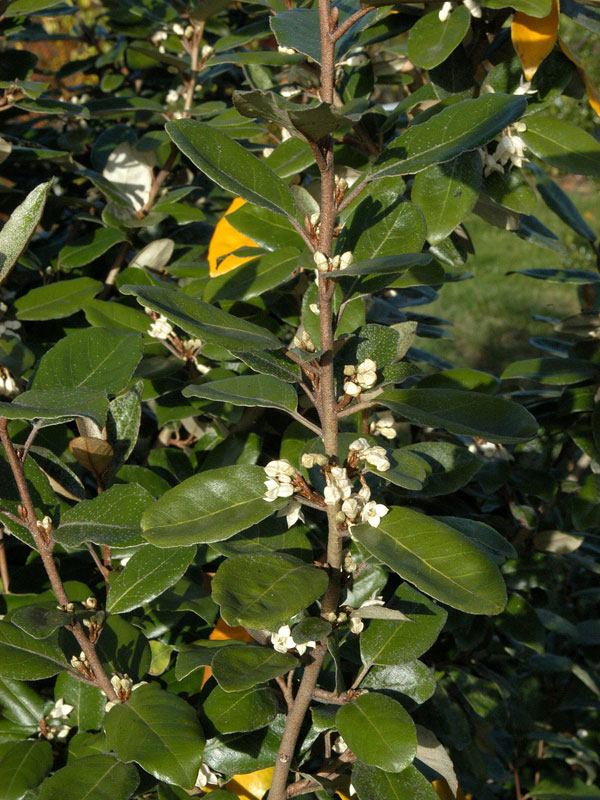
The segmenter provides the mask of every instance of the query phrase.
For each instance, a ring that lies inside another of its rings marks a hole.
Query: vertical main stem
[[[334,317],[332,309],[332,297],[335,284],[320,273],[318,285],[321,347],[323,351],[320,361],[319,386],[316,400],[322,429],[325,453],[334,464],[338,459],[338,427],[334,375]],[[327,636],[317,644],[312,653],[312,662],[306,666],[294,702],[289,710],[267,800],[284,800],[289,772],[302,725],[309,708],[327,650]],[[320,227],[318,250],[327,256],[331,255],[336,216],[333,138],[329,136],[315,144],[324,158],[318,160],[321,176]],[[336,515],[339,510],[339,505],[328,505],[327,510],[328,527],[327,556],[329,583],[321,602],[321,614],[337,613],[341,589],[342,541],[338,534]],[[319,10],[321,45],[321,99],[327,103],[333,103],[335,75],[333,25],[330,0],[319,0]]]

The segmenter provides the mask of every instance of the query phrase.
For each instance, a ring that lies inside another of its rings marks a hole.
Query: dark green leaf
[[[462,41],[470,27],[471,16],[467,8],[459,5],[444,22],[440,21],[438,9],[422,16],[410,30],[408,45],[408,56],[414,65],[427,69],[431,69],[442,63]]]
[[[69,724],[78,727],[79,731],[97,730],[101,727],[106,703],[106,698],[97,687],[85,684],[66,672],[62,672],[57,678],[54,690],[54,695],[56,699],[62,698],[66,704],[72,705],[73,709],[68,716]]]
[[[97,259],[115,245],[126,240],[124,233],[116,228],[106,227],[101,227],[95,229],[76,241],[63,247],[59,254],[60,268],[67,271],[86,265]]]
[[[122,617],[117,615],[109,615],[104,622],[101,635],[96,644],[96,649],[105,668],[110,673],[115,672],[126,673],[135,680],[140,679],[149,671],[151,660],[151,652],[147,639],[141,631]],[[73,641],[71,636],[68,640],[73,647]]]
[[[0,786],[2,786],[2,800],[21,800],[27,791],[38,786],[52,767],[53,759],[52,751],[49,743],[45,741],[21,741],[10,745],[2,754],[0,758]]]
[[[23,681],[16,681],[9,679],[0,679],[0,708],[5,719],[22,726],[30,727],[37,731],[38,724],[43,715],[45,702],[32,687]]]
[[[234,270],[213,278],[207,283],[204,293],[204,301],[209,302],[232,299],[250,299],[261,295],[285,282],[291,277],[299,262],[299,251],[294,248],[288,247],[259,257],[251,262],[246,262]]]
[[[578,126],[560,119],[535,115],[527,119],[527,130],[521,134],[528,148],[539,158],[547,163],[564,171],[574,173],[600,177],[600,142],[589,133]]]
[[[277,716],[277,707],[270,689],[257,687],[234,693],[224,691],[220,686],[216,686],[203,703],[203,712],[213,725],[217,732],[221,734],[250,731],[264,727],[272,722]]]
[[[78,759],[59,770],[42,785],[38,800],[54,800],[59,797],[63,800],[128,800],[135,790],[139,782],[138,773],[134,766],[122,763],[111,755],[97,754]]]
[[[160,780],[193,789],[201,762],[205,740],[194,710],[182,697],[163,691],[153,684],[141,686],[133,692],[128,702],[113,707],[105,718],[104,726],[109,745],[114,750],[121,761],[135,761],[148,772]]]
[[[205,763],[212,769],[231,775],[256,771],[273,765],[276,759],[283,733],[285,722],[285,715],[280,715],[271,725],[256,732],[229,734],[215,737],[207,741],[203,758]]]
[[[296,668],[299,662],[291,653],[280,653],[270,648],[244,644],[233,647],[225,647],[218,650],[212,660],[212,668],[214,676],[223,690],[229,693],[249,689]]]
[[[423,775],[412,765],[408,766],[401,773],[393,774],[359,762],[353,764],[352,777],[352,784],[355,788],[360,800],[438,800],[438,795]]]
[[[285,383],[269,376],[260,376],[243,376],[208,382],[200,385],[188,385],[182,392],[185,397],[198,397],[241,406],[281,408],[296,411],[298,398],[295,390],[289,383]]]
[[[552,6],[552,0],[511,0],[510,5],[504,0],[485,0],[483,3],[484,6],[492,8],[504,8],[511,7],[516,10],[532,16],[540,18],[547,17],[550,13]]]
[[[74,618],[73,614],[61,611],[56,608],[49,608],[41,606],[24,606],[17,609],[11,616],[11,623],[18,627],[30,636],[36,639],[45,639],[58,628],[73,622]]]
[[[566,268],[533,268],[529,269],[511,271],[506,274],[520,274],[540,280],[545,280],[558,283],[572,283],[579,284],[596,283],[600,282],[600,274],[590,271]]]
[[[408,696],[417,703],[421,704],[432,696],[436,687],[434,671],[418,660],[414,660],[390,666],[372,666],[360,687],[398,692]]]
[[[548,357],[530,359],[513,363],[506,368],[501,376],[503,380],[522,378],[552,385],[569,385],[593,378],[598,372],[597,366],[586,361],[569,358]]]
[[[596,786],[588,784],[577,778],[570,780],[562,780],[542,779],[535,785],[536,796],[545,800],[568,800],[578,798],[587,798],[590,800],[598,800],[600,797],[600,788]]]
[[[78,311],[103,288],[101,283],[90,278],[82,277],[56,282],[33,289],[15,301],[15,306],[18,318],[22,320],[32,320],[39,321],[69,317]]]
[[[54,636],[44,639],[34,639],[19,628],[7,622],[0,622],[0,676],[7,678],[23,680],[35,680],[54,676],[68,665],[66,660]]]
[[[426,265],[430,263],[432,258],[428,253],[408,253],[398,255],[384,256],[355,263],[343,270],[335,271],[327,275],[332,279],[342,279],[349,276],[392,273],[393,274],[403,272],[409,267],[417,265]]]
[[[240,556],[228,559],[220,565],[213,581],[213,598],[221,607],[221,615],[230,626],[241,625],[245,627],[275,629],[288,620],[296,613],[306,608],[324,593],[328,582],[326,573],[291,556],[280,554],[258,554],[253,557],[251,572],[247,566],[247,559]]]
[[[481,547],[484,552],[498,563],[502,563],[508,558],[517,558],[517,553],[512,544],[502,535],[489,525],[480,521],[451,516],[435,516],[439,521],[454,528],[468,538],[475,544]]]
[[[451,494],[466,485],[482,466],[481,459],[471,453],[464,447],[448,442],[422,441],[393,452],[392,456],[396,459],[396,453],[402,454],[406,452],[417,456],[424,463],[426,474],[422,487],[419,491],[419,497],[430,497]]]
[[[286,357],[266,351],[261,353],[249,351],[235,351],[234,355],[240,359],[252,369],[257,372],[268,375],[289,383],[295,383],[300,381],[301,375],[301,367]]]
[[[315,642],[330,634],[331,630],[331,624],[319,617],[307,617],[293,627],[291,635],[296,644],[301,644],[313,641]]]

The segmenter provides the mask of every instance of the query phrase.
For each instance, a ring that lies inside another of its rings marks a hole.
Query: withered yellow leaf
[[[560,48],[566,56],[578,69],[586,87],[589,103],[593,110],[600,116],[600,91],[591,78],[584,65],[577,55],[574,54],[563,40],[559,38],[558,40]]]
[[[209,271],[210,277],[216,277],[232,270],[251,259],[251,257],[238,257],[230,254],[243,247],[256,247],[256,243],[251,239],[238,231],[228,222],[227,215],[235,211],[247,202],[241,198],[235,198],[228,208],[224,215],[217,224],[210,242],[208,252]]]
[[[552,7],[550,14],[542,19],[519,12],[514,14],[511,30],[511,35],[513,44],[522,64],[523,72],[527,81],[531,80],[542,62],[552,50],[557,40],[559,21],[559,0],[553,0]]]

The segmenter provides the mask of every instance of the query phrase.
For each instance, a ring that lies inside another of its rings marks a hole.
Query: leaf
[[[491,140],[504,128],[523,114],[527,105],[524,98],[500,93],[484,94],[478,98],[453,104],[421,124],[414,125],[398,137],[382,156],[375,162],[370,178],[394,175],[414,174],[434,164],[448,161],[462,153],[482,146]]]
[[[444,778],[454,795],[458,797],[459,786],[452,762],[445,748],[431,731],[421,725],[417,725],[417,758]]]
[[[129,204],[137,211],[143,209],[150,197],[154,176],[152,167],[147,158],[147,154],[126,142],[122,142],[110,153],[103,170],[102,176],[116,186],[121,193],[127,198]]]
[[[296,613],[304,609],[321,596],[327,587],[328,579],[324,571],[306,564],[292,556],[280,554],[256,554],[252,560],[252,570],[248,571],[246,558],[242,556],[229,558],[220,565],[213,580],[213,598],[221,607],[221,617],[231,626],[241,625],[245,627],[274,630],[287,621]]]
[[[207,283],[204,293],[204,301],[209,302],[231,299],[249,299],[259,296],[289,280],[299,264],[299,251],[294,248],[289,247],[254,258],[239,259],[235,256],[229,256],[225,261],[234,258],[240,262],[234,275],[229,274],[233,266],[226,268],[222,262],[217,276]],[[223,276],[223,272],[229,273]]]
[[[209,264],[209,272],[211,279],[220,276],[234,269],[248,261],[252,260],[252,256],[240,257],[232,254],[243,247],[255,247],[256,243],[253,239],[245,235],[232,226],[227,216],[246,204],[246,200],[236,196],[216,225],[209,244],[207,257]],[[207,301],[211,300],[211,291],[209,282],[205,291]],[[222,287],[222,282],[216,286]]]
[[[110,473],[111,479],[126,461],[134,450],[138,437],[142,413],[141,397],[143,392],[143,381],[138,381],[129,391],[117,397],[110,402],[107,418],[107,440],[113,451]]]
[[[74,615],[54,608],[48,608],[41,606],[24,606],[15,610],[11,617],[11,623],[18,627],[30,636],[36,639],[45,639],[57,629],[63,626],[70,624],[74,621]]]
[[[412,765],[407,766],[402,772],[395,774],[384,771],[357,761],[353,766],[352,773],[352,784],[356,790],[359,800],[409,800],[439,800],[438,795],[423,775]]]
[[[536,358],[515,362],[507,367],[501,376],[503,380],[522,378],[552,385],[568,385],[577,383],[594,377],[598,371],[595,365],[589,362],[572,358],[548,357],[546,358]]]
[[[256,730],[270,724],[277,717],[277,707],[271,691],[267,688],[255,687],[232,693],[224,691],[220,686],[216,686],[205,700],[202,709],[204,714],[210,721],[218,733],[223,734]]]
[[[547,175],[535,165],[530,165],[531,170],[536,178],[536,186],[546,205],[564,222],[581,236],[591,242],[595,241],[597,237],[594,231],[590,228],[566,193]],[[579,270],[555,270],[564,274],[572,273],[576,274]],[[600,279],[596,273],[594,282]]]
[[[141,679],[148,671],[151,663],[151,650],[147,639],[141,631],[122,617],[117,615],[109,615],[105,620],[101,635],[96,644],[96,649],[103,665],[109,674],[113,672],[126,673],[135,680]]]
[[[289,188],[272,170],[238,143],[214,126],[202,122],[186,119],[168,121],[166,127],[167,133],[180,150],[203,172],[216,183],[226,190],[251,202],[287,216],[295,216],[295,205]]]
[[[296,644],[301,644],[309,642],[318,641],[330,634],[332,629],[330,623],[319,617],[313,617],[311,616],[304,619],[293,627],[291,635]]]
[[[194,785],[201,764],[205,740],[194,710],[183,698],[160,689],[153,683],[135,689],[127,703],[114,706],[105,717],[104,727],[109,745],[121,761],[134,761],[157,779],[191,789]]]
[[[76,390],[82,388],[116,394],[126,387],[135,369],[142,357],[143,345],[141,337],[101,328],[87,328],[70,334],[59,340],[39,361],[31,388],[37,390],[49,390],[58,386],[62,389]]]
[[[62,698],[65,703],[74,706],[68,717],[69,724],[77,727],[79,731],[98,730],[101,726],[105,711],[106,697],[97,687],[87,685],[78,680],[67,672],[63,672],[57,677],[54,689],[54,699]]]
[[[373,666],[361,684],[361,688],[367,688],[398,692],[408,696],[417,703],[421,704],[430,698],[435,691],[436,683],[434,671],[418,660],[414,660],[390,666]]]
[[[62,515],[60,525],[53,533],[57,541],[69,547],[75,547],[83,542],[88,541],[113,547],[123,547],[137,545],[143,543],[140,528],[142,514],[153,502],[152,495],[136,483],[112,486],[94,498],[86,500],[66,510]]]
[[[52,182],[51,181],[39,185],[29,193],[25,199],[13,212],[0,231],[0,284],[4,281],[21,255],[26,249],[40,221]]]
[[[426,474],[423,481],[423,486],[418,491],[420,497],[430,497],[451,494],[466,485],[482,466],[481,460],[464,447],[449,442],[423,441],[402,448],[398,451],[393,451],[393,458],[400,458],[405,452],[417,456],[424,464]]]
[[[535,786],[536,796],[543,800],[569,800],[577,798],[586,798],[590,800],[598,800],[600,797],[600,788],[583,782],[578,778],[559,780],[541,779]]]
[[[264,500],[266,474],[262,467],[251,465],[235,465],[203,472],[189,478],[167,492],[152,506],[147,510],[142,519],[143,536],[152,544],[158,547],[186,546],[203,542],[222,541],[264,519],[289,502],[286,498],[269,503]]]
[[[279,46],[292,48],[306,55],[318,63],[321,61],[321,45],[319,33],[319,18],[317,9],[298,8],[293,10],[281,11],[270,18],[270,25]]]
[[[452,433],[480,436],[495,442],[513,442],[526,441],[534,437],[538,428],[534,418],[526,409],[514,402],[476,392],[467,392],[449,389],[402,389],[385,391],[377,397],[377,402],[417,424],[434,427],[442,427]]]
[[[436,244],[444,240],[471,211],[477,201],[482,179],[482,161],[478,151],[464,153],[449,162],[439,165],[434,165],[421,172],[415,177],[411,197],[413,202],[417,205],[424,215],[427,226],[427,239],[430,244]],[[467,9],[463,6],[456,10]],[[432,12],[436,17],[438,12]]]
[[[69,443],[69,450],[78,462],[92,473],[98,482],[104,483],[103,479],[113,459],[114,452],[110,444],[103,439],[98,437],[88,436],[82,436],[73,438]]]
[[[589,104],[596,114],[600,114],[600,91],[591,76],[585,68],[583,63],[559,36],[558,41],[561,50],[568,59],[576,66],[580,76],[585,85],[587,91]]]
[[[438,10],[426,14],[417,21],[410,31],[408,43],[408,57],[413,64],[426,69],[431,69],[442,63],[455,50],[466,35],[470,27],[471,16],[467,8],[459,5],[444,22],[440,20]]]
[[[109,227],[100,227],[91,231],[71,244],[65,245],[59,253],[60,268],[67,271],[84,266],[92,262],[111,249],[114,245],[126,241],[126,237],[122,231]]]
[[[18,298],[15,302],[18,318],[24,320],[41,321],[68,317],[78,311],[101,290],[102,284],[98,281],[85,277],[81,277],[57,282],[35,288]]]
[[[197,397],[209,399],[219,402],[242,406],[279,408],[291,411],[296,411],[298,399],[296,391],[289,383],[285,383],[269,376],[261,376],[255,375],[230,378],[185,387],[182,393],[184,397]]]
[[[433,258],[427,253],[406,253],[396,255],[384,256],[355,263],[345,269],[332,272],[328,274],[328,278],[333,280],[342,279],[351,276],[358,276],[376,274],[396,273],[403,272],[411,266],[424,266],[430,263]]]
[[[284,356],[266,351],[261,353],[254,351],[235,351],[234,355],[241,360],[254,371],[274,377],[281,381],[292,383],[300,382],[301,377],[301,367]]]
[[[146,545],[132,556],[123,571],[111,580],[106,607],[108,612],[120,614],[141,606],[158,596],[176,583],[182,577],[195,555],[196,547],[164,549]]]
[[[491,558],[497,563],[501,564],[508,558],[517,558],[517,552],[509,541],[491,526],[481,521],[452,516],[434,516],[437,520],[454,528],[478,546]]]
[[[3,750],[0,759],[0,782],[3,800],[21,800],[29,789],[33,789],[38,786],[52,767],[53,759],[51,745],[45,741],[22,741],[10,744],[7,749]]]
[[[126,285],[121,288],[122,293],[135,295],[141,305],[149,307],[168,318],[172,323],[179,326],[190,335],[200,337],[205,343],[219,345],[232,350],[253,350],[277,349],[282,346],[278,339],[269,331],[225,312],[220,309],[196,299],[185,295],[176,290],[152,286],[134,286]]]
[[[527,119],[527,129],[521,135],[529,149],[539,158],[547,163],[564,171],[593,176],[600,177],[600,143],[589,133],[577,126],[560,119],[535,115]]]
[[[228,646],[218,650],[212,659],[211,668],[216,679],[223,690],[228,693],[249,689],[296,668],[299,663],[296,657],[288,653],[280,653],[270,648],[244,644],[233,647]]]
[[[533,16],[542,18],[547,16],[551,11],[553,0],[511,0],[510,5],[504,0],[485,0],[483,5],[490,8],[503,8],[512,7],[517,11],[532,15]]]
[[[360,637],[361,656],[364,664],[376,664],[384,666],[390,666],[413,661],[432,647],[445,625],[447,613],[435,603],[408,584],[404,583],[395,591],[391,606],[401,611],[408,617],[408,621],[373,620]]]
[[[210,768],[230,775],[245,774],[270,767],[274,764],[282,738],[285,721],[285,715],[279,715],[271,725],[256,732],[230,734],[217,736],[207,741],[203,759]],[[240,789],[239,785],[232,788]]]
[[[54,800],[59,797],[63,800],[128,800],[136,789],[139,782],[137,770],[132,765],[124,764],[111,755],[99,754],[77,759],[60,769],[43,783],[38,800]]]
[[[393,507],[381,521],[378,529],[365,524],[353,528],[353,537],[369,551],[405,579],[414,584],[417,588],[438,600],[468,613],[493,615],[502,612],[506,602],[506,591],[502,577],[496,565],[476,546],[454,529],[416,511],[407,508]]]
[[[66,668],[67,662],[54,637],[43,639],[35,639],[29,636],[19,628],[3,620],[0,624],[0,676],[20,680],[35,680],[51,677]]]
[[[531,81],[540,65],[553,49],[558,36],[559,14],[559,0],[552,0],[552,5],[549,14],[541,18],[537,16],[531,16],[518,10],[515,14],[511,26],[511,36],[513,44],[521,62],[526,81]]]
[[[410,717],[400,703],[382,695],[374,693],[359,695],[356,700],[341,707],[336,714],[336,725],[340,734],[360,761],[388,772],[399,773],[410,764],[416,755],[417,744],[415,727]]]
[[[39,721],[43,716],[45,701],[26,682],[7,679],[0,679],[0,706],[2,710],[3,718],[20,726],[32,728],[32,732],[37,731]]]

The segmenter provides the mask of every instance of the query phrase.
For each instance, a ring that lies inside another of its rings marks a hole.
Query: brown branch
[[[335,705],[344,705],[353,700],[354,696],[349,692],[345,692],[341,694],[320,689],[321,688],[316,688],[313,692],[313,698],[318,701],[323,703]]]
[[[109,576],[110,572],[103,563],[100,559],[93,547],[90,543],[86,543],[89,552],[96,566],[102,575],[107,587],[107,592],[110,587],[109,580]]]
[[[5,547],[4,531],[0,525],[0,579],[2,583],[2,590],[4,594],[10,594],[10,577]]]
[[[129,246],[129,241],[122,242],[117,254],[104,282],[104,286],[101,292],[98,296],[99,299],[103,300],[109,297],[118,275],[125,260]]]
[[[332,42],[335,42],[341,38],[356,22],[376,8],[375,6],[366,6],[353,13],[342,24],[341,23],[331,35]]]
[[[21,462],[24,463],[26,459],[30,449],[42,425],[41,421],[34,422],[34,424],[27,438],[20,457]]]
[[[289,713],[293,705],[294,701],[293,693],[291,689],[286,680],[281,676],[277,676],[275,679],[281,691],[286,702],[287,708]]]
[[[366,402],[357,403],[349,407],[339,411],[337,415],[339,419],[352,415],[358,412],[363,412],[376,407],[381,404],[371,401]]]
[[[292,215],[287,216],[288,221],[290,222],[303,239],[306,244],[311,252],[315,252],[315,248],[314,244],[303,227]]]
[[[8,432],[8,420],[2,416],[0,420],[0,439],[5,450],[11,471],[19,492],[20,497],[26,513],[26,518],[20,523],[26,525],[32,536],[50,582],[53,591],[61,607],[66,609],[70,603],[52,555],[52,551],[54,544],[50,533],[47,541],[40,531],[37,516],[24,473],[22,464],[16,453]],[[118,699],[106,672],[100,661],[93,643],[88,638],[79,622],[64,626],[72,632],[81,649],[85,655],[95,678],[95,685],[102,689],[108,699],[114,701]]]
[[[177,147],[172,143],[169,155],[164,165],[153,180],[147,201],[142,209],[143,215],[146,216],[150,211],[156,199],[158,193],[164,182],[169,175],[173,166],[178,153]]]
[[[205,22],[203,21],[197,23],[193,23],[194,27],[191,45],[189,49],[191,62],[190,64],[191,72],[187,87],[186,97],[184,103],[184,114],[187,118],[193,103],[193,98],[199,71],[199,53],[200,43],[203,35]]]

